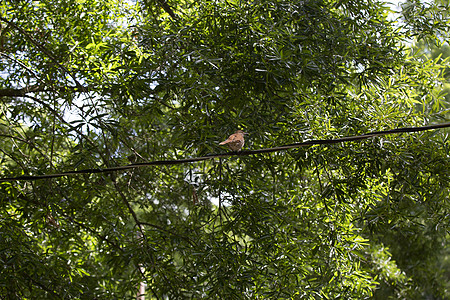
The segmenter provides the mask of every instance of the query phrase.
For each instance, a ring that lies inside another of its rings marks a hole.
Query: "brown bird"
[[[245,143],[244,136],[246,133],[241,130],[237,130],[236,132],[228,137],[228,139],[218,144],[221,145],[228,145],[229,148],[233,151],[241,151],[241,150]]]

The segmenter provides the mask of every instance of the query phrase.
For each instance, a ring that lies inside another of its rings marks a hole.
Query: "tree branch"
[[[177,19],[177,15],[173,12],[172,8],[169,6],[165,0],[158,0],[159,4],[160,4],[164,11],[170,15],[172,19],[176,20]]]
[[[33,85],[31,86],[27,86],[23,88],[16,88],[18,89],[10,88],[0,89],[0,98],[3,97],[23,97],[27,95],[29,93],[56,92],[64,92],[68,90],[84,92],[93,89],[94,88],[90,87],[82,86],[82,88],[73,86],[64,87],[50,88],[44,87],[37,85]]]
[[[71,77],[78,88],[82,89],[83,87],[79,82],[75,76],[64,66],[60,63],[59,62],[55,56],[44,46],[40,43],[34,39],[24,30],[13,22],[1,16],[0,15],[0,20],[6,23],[10,26],[18,31],[28,40],[38,49],[55,63],[63,72]]]

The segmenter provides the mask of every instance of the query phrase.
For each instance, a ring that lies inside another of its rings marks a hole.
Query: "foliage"
[[[27,1],[5,1],[0,6],[0,104],[0,156],[2,177],[45,174],[73,170],[111,167],[135,162],[176,159],[223,152],[218,143],[239,127],[250,133],[245,147],[252,150],[312,139],[332,138],[400,127],[425,125],[432,121],[449,119],[441,90],[448,60],[428,59],[403,44],[411,37],[433,39],[449,26],[442,8],[433,5],[433,16],[440,13],[443,18],[426,27],[430,10],[406,9],[403,24],[389,20],[387,5],[379,1],[271,0],[237,1],[149,1],[127,2],[111,0]],[[65,298],[136,298],[138,283],[146,281],[148,299],[216,298],[221,299],[289,299],[448,298],[448,274],[441,267],[441,258],[447,253],[450,168],[448,130],[430,132],[398,135],[345,144],[327,145],[254,156],[241,155],[203,162],[134,169],[130,171],[69,176],[52,180],[4,182],[0,184],[0,260],[4,267],[0,273],[0,295],[6,298],[60,299]]]

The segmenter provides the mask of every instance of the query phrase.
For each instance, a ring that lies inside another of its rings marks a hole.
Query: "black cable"
[[[0,178],[0,182],[23,181],[31,181],[54,178],[79,174],[87,174],[112,172],[137,168],[155,165],[171,165],[189,163],[230,156],[244,156],[275,152],[295,148],[315,145],[334,144],[344,142],[356,141],[373,137],[392,134],[417,132],[442,128],[450,127],[450,123],[445,123],[441,124],[437,124],[420,127],[413,127],[399,128],[390,130],[373,132],[357,136],[353,136],[335,139],[311,140],[304,142],[296,143],[277,147],[237,152],[231,152],[219,154],[214,154],[201,157],[181,159],[177,160],[163,160],[129,164],[129,165],[106,168],[88,169],[68,171],[59,173],[33,176],[34,175],[26,175],[15,177]]]

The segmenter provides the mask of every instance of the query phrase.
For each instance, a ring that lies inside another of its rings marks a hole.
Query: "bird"
[[[241,150],[245,143],[244,136],[246,133],[241,130],[237,130],[236,132],[228,137],[228,139],[218,144],[221,145],[229,145],[227,146],[231,149],[230,150],[238,152],[241,151]]]

